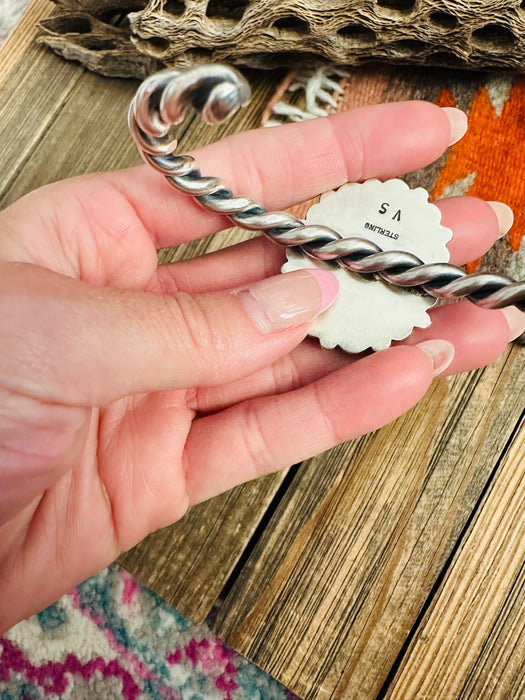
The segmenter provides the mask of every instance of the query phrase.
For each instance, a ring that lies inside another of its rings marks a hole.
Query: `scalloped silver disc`
[[[429,199],[428,192],[422,188],[412,189],[401,179],[392,179],[384,182],[376,180],[348,184],[322,195],[320,201],[309,209],[306,216],[307,224],[320,224],[332,228],[344,237],[356,236],[370,240],[384,250],[402,250],[415,254],[426,263],[449,262],[449,253],[446,245],[452,236],[452,231],[441,224],[441,212]],[[332,270],[341,284],[337,300],[311,324],[310,334],[318,338],[324,347],[331,348],[338,346],[350,353],[358,353],[368,349],[381,350],[389,346],[392,341],[405,339],[415,327],[427,328],[431,321],[427,311],[437,302],[433,298],[389,285],[378,279],[369,280],[336,265],[315,260],[309,257],[298,248],[287,248],[287,261],[281,269],[285,272],[310,267]]]

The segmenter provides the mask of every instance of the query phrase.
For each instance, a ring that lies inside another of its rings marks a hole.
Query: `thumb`
[[[337,280],[329,271],[303,270],[269,278],[244,289],[218,293],[193,295],[178,293],[173,296],[96,287],[31,265],[11,263],[4,265],[0,279],[0,343],[4,350],[1,381],[9,389],[44,400],[74,405],[100,405],[132,393],[165,389],[177,389],[224,383],[252,373],[291,351],[306,335],[310,322],[334,300],[338,290]]]

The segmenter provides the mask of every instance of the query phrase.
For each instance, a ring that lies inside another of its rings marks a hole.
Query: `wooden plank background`
[[[522,392],[516,391],[525,368],[525,354],[516,347],[487,369],[436,382],[419,406],[379,432],[340,447],[305,463],[285,497],[223,604],[214,629],[233,646],[305,698],[376,698],[428,599],[449,558],[460,545],[460,535],[478,507],[479,498],[494,477],[494,468],[508,449],[508,443],[524,412]],[[421,697],[450,697],[430,694]]]
[[[408,651],[400,661],[399,669],[385,697],[401,700],[408,697],[453,698],[525,698],[525,598],[523,594],[525,583],[525,507],[525,481],[523,477],[523,459],[525,452],[524,415],[521,422],[511,438],[479,509],[475,512],[463,539],[431,603],[423,621],[417,626]]]
[[[523,468],[523,391],[524,351],[514,346],[490,368],[435,382],[427,396],[415,409],[382,430],[336,448],[284,474],[264,478],[194,508],[181,522],[152,535],[121,559],[121,563],[191,619],[201,622],[215,604],[219,612],[210,624],[221,636],[304,698],[520,698],[524,696],[524,547],[521,535],[525,518]],[[126,127],[126,110],[137,83],[97,77],[32,44],[34,18],[52,11],[48,0],[36,0],[0,54],[0,140],[3,166],[0,193],[2,207],[36,187],[57,179],[95,170],[123,167],[139,162]],[[354,72],[354,103],[400,98],[424,92],[426,72],[374,68]],[[226,134],[255,125],[280,76],[251,74],[256,96],[250,107],[215,132],[189,119],[178,129],[182,148],[194,148]],[[247,234],[235,230],[162,255],[162,262],[225,246]],[[101,117],[109,129],[100,130]]]

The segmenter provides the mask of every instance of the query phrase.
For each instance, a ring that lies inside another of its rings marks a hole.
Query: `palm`
[[[100,568],[135,543],[149,531],[181,517],[188,505],[182,463],[184,446],[195,412],[186,406],[186,391],[162,391],[118,400],[102,408],[86,412],[85,420],[87,435],[82,452],[74,467],[43,493],[36,508],[29,508],[24,523],[16,522],[16,530],[29,527],[24,545],[38,555],[38,568],[55,570],[60,581],[74,583],[78,572],[82,571],[86,552],[91,552],[92,566]],[[14,227],[20,214],[28,224],[32,236],[10,240],[8,253],[13,259],[38,265],[69,276],[78,276],[88,282],[161,292],[162,285],[157,273],[156,250],[151,238],[123,195],[113,191],[108,198],[108,184],[95,178],[91,192],[96,206],[81,205],[74,197],[54,200],[54,191],[34,219],[27,221],[27,211],[14,207],[10,212],[9,227]],[[35,564],[34,555],[28,552],[32,568]],[[10,552],[16,561],[21,552]],[[11,539],[6,527],[5,543]],[[109,206],[100,206],[106,197]],[[47,241],[44,249],[39,244],[41,240]],[[78,252],[72,259],[71,251]]]
[[[0,599],[13,601],[9,611],[0,610],[0,629],[50,602],[74,584],[98,570],[151,531],[181,518],[188,506],[257,475],[283,467],[391,420],[414,404],[428,387],[432,372],[423,352],[400,347],[357,361],[302,341],[307,328],[291,329],[266,347],[254,333],[229,340],[238,330],[233,320],[214,317],[219,330],[202,323],[206,344],[197,339],[191,364],[192,382],[173,381],[169,366],[177,361],[177,323],[171,324],[163,301],[181,291],[194,295],[248,285],[278,272],[283,255],[278,248],[259,239],[198,261],[157,268],[157,249],[214,232],[227,223],[174,192],[160,177],[144,168],[109,175],[90,176],[37,191],[4,212],[1,221],[6,236],[1,261],[30,263],[21,271],[23,289],[37,279],[36,291],[62,303],[61,309],[81,308],[87,287],[76,287],[72,277],[99,289],[146,292],[164,322],[158,324],[154,312],[131,318],[130,328],[148,327],[149,343],[135,370],[150,362],[155,366],[138,379],[111,375],[92,351],[89,363],[68,369],[67,359],[83,350],[58,348],[44,400],[39,393],[43,368],[29,364],[20,380],[22,403],[36,386],[30,405],[53,435],[51,457],[36,469],[32,466],[2,507],[0,493]],[[271,208],[282,208],[354,177],[391,176],[423,165],[439,155],[448,142],[448,122],[436,107],[403,105],[345,115],[297,127],[305,140],[289,145],[288,130],[240,135],[235,143],[251,157],[258,139],[267,163],[281,162],[287,153],[290,164],[282,169],[288,180],[292,162],[302,163],[295,173],[293,192],[284,187],[277,172],[265,173],[264,166],[234,173],[244,159],[231,157],[226,143],[209,148],[198,156],[204,172],[222,172],[237,191],[249,191]],[[436,312],[434,328],[419,334],[418,340],[447,336],[456,346],[455,372],[488,361],[499,353],[508,340],[508,326],[499,311],[488,320],[485,312],[461,304]],[[441,205],[446,224],[461,231],[450,247],[457,264],[481,254],[497,236],[494,213],[481,201],[451,200]],[[115,334],[110,323],[99,322],[97,311],[90,319],[100,338],[100,355],[111,355]],[[476,358],[458,319],[467,318],[468,327],[486,335]],[[343,143],[352,127],[368,154],[366,168],[354,158],[359,149]],[[371,405],[365,421],[361,411],[339,412],[342,400],[348,405],[350,386],[355,406]],[[41,433],[26,431],[31,448],[39,455]],[[369,388],[371,375],[384,386],[379,398]],[[126,337],[119,348],[124,357],[135,354]],[[418,118],[425,138],[413,139]],[[0,378],[12,394],[12,374]],[[410,378],[402,388],[392,379],[401,375]],[[391,127],[389,141],[382,127],[387,116]],[[309,431],[292,419],[300,412]],[[213,350],[208,366],[201,349]],[[396,155],[389,143],[400,147]]]

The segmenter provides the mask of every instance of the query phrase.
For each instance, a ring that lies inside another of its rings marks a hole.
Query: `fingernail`
[[[507,205],[498,201],[488,201],[487,203],[492,208],[496,215],[498,221],[499,235],[500,238],[506,235],[510,230],[514,221],[514,215],[512,209]]]
[[[467,115],[462,111],[456,108],[448,107],[442,107],[443,110],[446,114],[450,123],[450,138],[448,146],[451,146],[461,139],[467,131],[468,124]]]
[[[434,340],[423,341],[415,345],[431,357],[433,365],[433,376],[436,377],[443,373],[453,360],[455,352],[455,347],[451,342],[441,339],[432,339]]]
[[[337,297],[339,290],[339,283],[336,277],[331,271],[314,268],[303,269],[303,271],[314,277],[318,284],[321,292],[321,300],[318,313],[322,313],[330,307]]]
[[[300,325],[311,321],[320,313],[328,308],[335,299],[339,290],[339,284],[334,274],[328,270],[312,269],[305,269],[271,277],[257,283],[246,289],[236,292],[254,323],[264,332],[272,332]]]
[[[501,310],[507,320],[509,327],[509,342],[514,340],[520,336],[525,332],[525,314],[516,307],[514,306],[510,306],[502,309]]]

